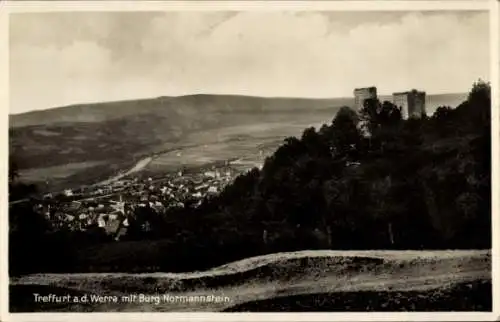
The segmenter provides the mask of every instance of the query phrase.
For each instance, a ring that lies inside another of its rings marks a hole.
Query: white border
[[[381,1],[377,0],[365,1],[343,1],[167,1],[163,2],[155,1],[36,1],[0,2],[0,39],[7,41],[0,43],[0,74],[0,102],[6,111],[0,117],[1,125],[8,129],[8,72],[8,19],[9,13],[60,11],[212,11],[228,10],[249,11],[328,11],[403,11],[490,10],[491,68],[490,76],[492,91],[492,199],[493,243],[492,257],[493,273],[493,299],[498,299],[500,295],[499,279],[497,278],[500,273],[499,259],[500,235],[498,231],[500,221],[498,217],[499,201],[499,172],[497,167],[500,157],[498,142],[500,136],[499,117],[500,100],[499,51],[499,2],[494,0],[456,1],[441,0],[429,1]],[[66,321],[71,320],[146,321],[256,321],[331,321],[335,320],[348,321],[486,321],[500,320],[500,301],[493,301],[493,313],[406,313],[261,313],[246,314],[242,313],[120,313],[76,313],[8,314],[8,288],[7,255],[8,229],[7,184],[0,186],[1,191],[0,198],[2,212],[0,216],[0,244],[3,257],[0,261],[0,292],[0,321]],[[7,182],[8,152],[2,160],[3,178]],[[8,151],[8,141],[6,135],[1,135],[0,142]]]
[[[4,321],[8,313],[8,300],[9,296],[8,285],[9,278],[8,271],[8,225],[8,184],[1,184],[0,190],[0,247],[0,321]],[[8,17],[7,10],[0,5],[0,39],[5,39],[5,41],[0,43],[0,70],[8,71],[9,61],[8,57],[9,53],[8,46]],[[3,108],[4,112],[0,114],[0,126],[5,129],[5,134],[8,128],[9,98],[8,81],[9,79],[8,72],[0,72],[0,104]],[[0,169],[6,171],[0,171],[1,181],[7,183],[8,171],[8,137],[5,135],[0,135],[0,150],[5,151],[5,157],[0,158]]]
[[[491,175],[492,185],[492,234],[493,238],[492,243],[492,260],[493,294],[493,299],[500,299],[500,285],[499,281],[500,267],[500,254],[499,250],[500,246],[500,234],[498,233],[500,226],[500,219],[498,215],[500,203],[500,193],[499,188],[500,180],[500,174],[498,166],[500,163],[500,151],[499,147],[500,131],[500,36],[500,1],[491,1],[490,16],[490,62],[491,70],[490,74],[492,94],[492,111],[491,115],[492,121],[491,137],[492,141],[492,171]],[[493,301],[493,312],[496,312],[496,319],[500,321],[500,301]]]
[[[446,0],[424,1],[404,1],[392,0],[382,1],[378,0],[358,1],[341,0],[335,1],[316,1],[312,0],[292,1],[260,1],[256,0],[238,1],[214,1],[191,1],[49,1],[6,1],[4,5],[9,12],[26,12],[69,11],[182,11],[216,11],[227,10],[250,11],[281,11],[285,10],[296,11],[395,11],[422,10],[489,10],[491,2],[485,0],[464,0],[458,1]]]

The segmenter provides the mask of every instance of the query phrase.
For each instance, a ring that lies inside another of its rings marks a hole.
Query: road
[[[142,159],[138,162],[132,168],[125,172],[108,179],[98,183],[94,184],[94,186],[105,185],[107,185],[111,183],[119,180],[129,175],[137,172],[145,168],[146,166],[150,164],[153,159],[154,158],[150,156],[143,159]]]
[[[106,185],[119,180],[129,175],[137,172],[145,168],[154,158],[150,156],[145,158],[144,158],[135,164],[132,168],[125,172],[103,181],[95,184],[92,186]],[[100,196],[92,197],[76,200],[74,201],[81,201],[86,200],[97,199],[107,197],[121,193],[117,192],[119,193],[114,193]],[[26,202],[27,202],[31,199],[27,198],[9,202],[9,206]]]

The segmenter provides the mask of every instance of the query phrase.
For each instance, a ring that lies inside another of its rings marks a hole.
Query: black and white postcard
[[[139,2],[22,2],[0,4],[5,32],[5,96],[5,174],[3,228],[4,307],[5,321],[59,318],[108,319],[108,315],[87,315],[91,313],[122,313],[116,319],[150,319],[145,313],[169,313],[151,319],[268,320],[464,320],[493,320],[499,316],[494,300],[495,246],[498,230],[498,176],[495,167],[498,137],[498,29],[498,4],[493,1],[400,1]]]

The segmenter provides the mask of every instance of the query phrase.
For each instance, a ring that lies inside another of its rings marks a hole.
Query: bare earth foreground
[[[183,273],[154,273],[136,274],[114,273],[64,274],[39,274],[10,279],[10,312],[50,311],[55,312],[98,312],[245,311],[394,311],[400,310],[427,311],[491,311],[491,250],[416,251],[334,251],[326,250],[273,254],[249,258],[201,272]],[[44,303],[40,300],[42,296],[53,296]],[[75,299],[88,298],[84,303]],[[38,302],[34,300],[37,293]]]

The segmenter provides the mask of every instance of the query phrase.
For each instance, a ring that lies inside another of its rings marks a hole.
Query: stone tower
[[[426,108],[425,104],[426,98],[426,93],[415,90],[412,91],[393,93],[393,104],[401,108],[402,116],[403,119],[414,118],[419,118],[426,114]]]
[[[354,102],[355,111],[359,111],[363,108],[364,102],[367,99],[377,99],[377,91],[376,87],[369,87],[365,88],[358,88],[354,89],[354,93],[355,103]]]

